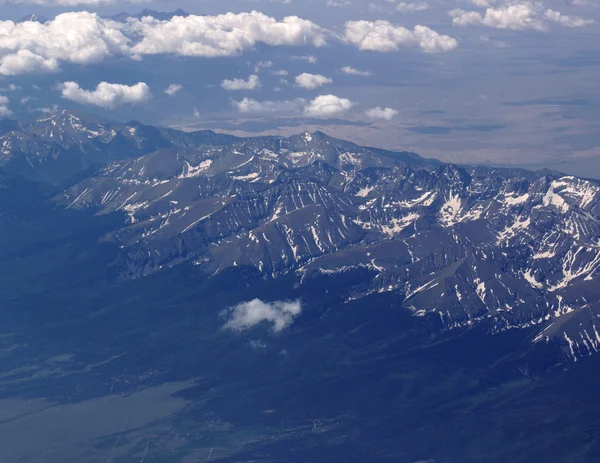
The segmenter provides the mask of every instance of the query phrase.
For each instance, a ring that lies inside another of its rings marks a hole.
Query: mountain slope
[[[186,133],[132,123],[120,124],[64,113],[32,123],[2,121],[0,137],[22,144],[23,150],[6,149],[0,180],[0,380],[0,461],[28,463],[132,461],[383,462],[590,462],[600,457],[596,438],[600,355],[593,355],[599,348],[599,183],[557,173],[444,164],[411,155],[361,147],[317,132],[288,137],[235,138],[210,132]],[[49,162],[61,167],[60,175],[46,167]]]
[[[89,210],[98,215],[123,213],[122,225],[104,237],[122,248],[109,273],[116,278],[137,278],[189,261],[200,272],[213,276],[229,268],[248,267],[269,279],[292,273],[300,282],[356,272],[364,276],[345,292],[348,301],[381,292],[396,292],[404,307],[416,315],[439,318],[447,328],[458,328],[492,318],[495,331],[539,325],[540,334],[536,342],[557,338],[572,359],[595,352],[600,348],[600,330],[595,321],[598,308],[597,280],[600,272],[600,186],[593,181],[544,172],[430,163],[418,157],[396,156],[328,137],[320,132],[289,137],[264,137],[240,139],[227,144],[211,133],[211,146],[190,141],[195,135],[167,132],[171,146],[139,157],[109,162],[94,175],[66,190],[55,200],[66,209]],[[572,321],[559,330],[555,322],[565,316]]]
[[[54,184],[79,175],[77,183],[55,197],[56,204],[67,210],[85,210],[100,216],[121,214],[121,224],[105,235],[103,241],[116,244],[121,250],[108,271],[112,278],[137,278],[187,262],[209,277],[234,267],[247,267],[269,279],[292,273],[299,282],[355,273],[363,276],[345,290],[344,298],[351,301],[376,293],[397,293],[403,307],[416,315],[438,318],[448,328],[467,326],[490,318],[495,331],[538,325],[541,333],[536,342],[558,338],[569,357],[576,359],[600,350],[600,329],[596,323],[598,304],[597,280],[600,272],[600,186],[594,181],[545,172],[442,164],[413,155],[363,147],[316,132],[289,137],[237,138],[208,131],[189,133],[132,123],[122,124],[82,117],[64,111],[31,123],[4,120],[0,126],[1,168],[5,176],[21,176]]]

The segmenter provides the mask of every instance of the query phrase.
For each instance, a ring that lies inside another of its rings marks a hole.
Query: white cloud
[[[335,7],[345,7],[350,5],[352,3],[348,0],[326,0],[325,4],[326,6]]]
[[[61,85],[62,97],[69,100],[83,104],[96,106],[109,109],[113,109],[125,104],[136,104],[148,101],[151,97],[150,89],[146,83],[140,82],[132,86],[103,82],[100,83],[95,90],[90,91],[82,89],[77,82],[66,82]]]
[[[28,50],[20,50],[15,53],[6,55],[0,58],[0,75],[11,76],[34,72],[54,72],[59,70],[58,62],[56,58],[45,58]],[[2,41],[0,37],[0,42]]]
[[[272,75],[277,76],[286,76],[290,73],[286,70],[274,70],[276,71],[272,71]]]
[[[401,13],[408,13],[422,11],[429,9],[429,5],[425,2],[419,1],[421,2],[414,2],[410,3],[404,2],[399,3],[396,7],[396,10]]]
[[[539,19],[535,6],[528,2],[519,4],[504,5],[498,8],[487,8],[484,14],[474,11],[466,11],[459,9],[453,10],[449,13],[453,18],[453,24],[457,26],[480,25],[498,29],[521,30],[529,29],[538,30],[544,30],[546,27],[543,21]]]
[[[424,52],[441,52],[453,50],[458,46],[457,41],[453,38],[445,35],[441,35],[427,27],[419,25],[415,26],[412,31],[402,26],[396,26],[385,20],[371,21],[348,21],[345,26],[345,40],[361,49],[382,52],[396,51],[401,47],[419,46]]]
[[[341,115],[345,113],[352,108],[353,104],[349,99],[341,98],[331,94],[327,95],[322,95],[317,97],[308,104],[304,110],[304,114],[311,117],[329,117]]]
[[[36,111],[39,112],[43,114],[52,114],[57,112],[59,108],[59,106],[55,104],[47,107],[34,108],[32,111]]]
[[[254,67],[254,73],[258,73],[261,69],[273,67],[272,66],[275,64],[271,61],[259,61]]]
[[[390,120],[398,114],[398,111],[388,107],[384,108],[378,106],[378,107],[373,108],[366,111],[366,114],[369,118],[376,119]]]
[[[315,89],[323,86],[327,84],[333,83],[332,79],[322,75],[316,74],[303,73],[295,77],[295,82],[297,86],[307,89]]]
[[[280,21],[256,11],[238,14],[228,13],[215,16],[203,16],[191,15],[187,17],[175,17],[167,21],[161,21],[151,18],[146,18],[128,23],[131,31],[141,35],[142,40],[131,48],[133,53],[141,55],[172,53],[184,56],[199,56],[204,57],[233,56],[260,43],[274,46],[285,45],[309,45],[318,47],[326,44],[326,31],[310,21],[294,16],[286,17]]]
[[[471,3],[476,6],[481,8],[488,7],[498,2],[496,1],[498,0],[470,0],[470,4]]]
[[[5,117],[10,116],[13,112],[9,109],[8,105],[10,102],[9,98],[5,97],[7,96],[0,95],[0,117]]]
[[[492,28],[514,30],[534,30],[543,31],[548,28],[548,23],[555,23],[569,28],[584,27],[595,23],[594,19],[586,19],[578,17],[565,15],[557,11],[550,9],[544,10],[541,3],[535,2],[523,1],[519,3],[506,3],[498,7],[489,7],[482,13],[475,11],[467,11],[460,9],[455,9],[449,12],[453,19],[453,24],[457,26],[481,25]],[[481,0],[480,6],[487,5],[489,1]],[[472,0],[479,3],[479,0]]]
[[[264,302],[259,299],[255,299],[238,305],[222,313],[230,318],[223,327],[235,331],[244,331],[264,322],[268,322],[272,325],[271,330],[276,333],[280,332],[291,325],[296,317],[301,313],[302,309],[300,301],[288,302],[282,301],[268,302]]]
[[[274,101],[270,100],[263,101],[259,101],[249,98],[245,98],[240,101],[233,100],[232,104],[235,109],[241,113],[248,114],[264,114],[287,113],[296,114],[302,111],[306,103],[305,99],[299,98],[291,100]]]
[[[22,89],[21,87],[11,83],[5,87],[0,87],[0,92],[12,92],[17,91]]]
[[[183,89],[183,86],[179,84],[172,84],[168,86],[168,88],[163,92],[169,96],[174,96],[178,93]]]
[[[544,14],[545,19],[552,22],[557,23],[570,28],[581,27],[587,26],[595,23],[594,19],[585,19],[578,17],[572,17],[550,9],[548,9]]]
[[[0,19],[0,75],[15,75],[34,72],[59,72],[61,62],[81,64],[96,63],[113,56],[139,59],[145,55],[168,54],[203,57],[234,56],[252,48],[259,43],[275,46],[292,45],[321,47],[331,33],[310,21],[294,16],[287,17],[280,21],[256,11],[238,14],[230,13],[214,16],[199,16],[177,17],[164,21],[148,17],[140,19],[130,18],[127,23],[116,22],[93,13],[82,11],[61,14],[46,23],[28,21],[20,23]]]
[[[273,100],[259,101],[255,99],[245,98],[240,101],[231,100],[232,106],[239,112],[245,114],[281,114],[298,115],[303,114],[306,116],[324,118],[342,115],[352,108],[354,103],[347,99],[338,97],[334,95],[321,95],[310,101],[301,98],[297,98],[292,100]]]
[[[315,64],[319,61],[318,60],[315,56],[309,55],[305,55],[307,56],[292,56],[292,59],[299,60],[307,61],[310,64]]]
[[[18,23],[10,21],[0,21],[0,75],[15,75],[29,72],[58,71],[60,61],[82,64],[98,62],[113,54],[126,54],[129,39],[120,31],[117,23],[103,19],[95,14],[83,11],[75,13],[66,13],[59,15],[53,20],[43,24],[33,21]]]
[[[351,75],[364,76],[368,76],[372,75],[372,72],[368,71],[362,71],[357,69],[350,66],[344,66],[339,70],[343,73]]]
[[[260,88],[261,86],[260,78],[256,75],[250,75],[248,80],[237,78],[230,80],[225,80],[221,83],[221,87],[226,90],[232,91],[251,90],[255,90]]]
[[[55,19],[43,24],[33,21],[18,23],[10,21],[0,21],[0,75],[15,75],[31,72],[58,71],[60,61],[82,64],[98,62],[113,54],[126,53],[129,40],[118,28],[117,23],[99,18],[96,14],[85,12],[59,14]]]

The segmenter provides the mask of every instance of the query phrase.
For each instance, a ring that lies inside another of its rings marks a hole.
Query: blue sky
[[[586,175],[600,176],[599,102],[600,60],[599,5],[589,1],[453,0],[448,1],[346,0],[239,1],[217,0],[131,2],[100,0],[0,0],[0,114],[6,117],[33,117],[56,108],[81,109],[115,119],[137,119],[143,122],[176,127],[222,129],[241,135],[272,133],[290,134],[305,130],[323,130],[335,136],[385,148],[411,150],[447,161],[524,166],[547,166]],[[167,12],[179,8],[198,16],[168,21],[138,21],[119,26],[102,19],[124,10],[135,14],[145,7]],[[33,12],[51,19],[38,29],[7,22]]]

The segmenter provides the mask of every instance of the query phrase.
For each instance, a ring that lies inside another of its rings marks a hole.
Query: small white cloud
[[[469,0],[470,2],[471,3],[476,6],[482,8],[488,7],[496,3],[498,1],[496,0]]]
[[[352,3],[348,0],[326,0],[325,5],[331,7],[345,7],[350,5]]]
[[[275,64],[271,61],[259,61],[254,67],[254,73],[256,73],[260,72],[261,69],[269,68],[273,66]]]
[[[324,85],[333,83],[332,79],[322,75],[316,74],[303,73],[295,77],[295,82],[297,86],[307,89],[315,89],[324,86]]]
[[[344,66],[339,70],[343,73],[351,75],[364,76],[371,76],[373,72],[359,70],[350,66]]]
[[[550,9],[545,12],[545,19],[552,22],[571,28],[582,27],[594,24],[596,22],[592,19],[585,19],[578,17],[572,17]]]
[[[308,104],[304,111],[304,115],[312,117],[329,117],[342,115],[351,109],[354,103],[348,99],[329,94],[330,95],[322,95],[317,97]]]
[[[64,82],[60,87],[62,93],[62,97],[78,103],[96,106],[108,109],[113,109],[126,104],[138,104],[149,100],[152,96],[149,88],[146,83],[140,82],[131,86],[105,82],[101,82],[95,90],[90,91],[82,89],[77,82]]]
[[[0,88],[0,91],[16,91],[21,90],[21,87],[14,84],[10,84],[5,87]]]
[[[232,105],[238,112],[246,114],[264,114],[287,113],[298,113],[302,111],[306,103],[306,100],[299,98],[293,100],[271,101],[273,100],[260,101],[249,98],[245,98],[240,101],[232,100]]]
[[[274,70],[273,72],[272,70],[272,75],[277,76],[285,76],[289,75],[289,72],[286,70]]]
[[[306,61],[311,64],[315,64],[319,61],[318,60],[315,56],[309,55],[305,56],[292,56],[292,59]]]
[[[261,87],[260,78],[256,75],[252,75],[246,80],[237,78],[230,80],[225,80],[221,83],[221,87],[226,90],[232,91],[251,90],[255,90]]]
[[[10,102],[9,98],[5,97],[7,96],[0,95],[0,117],[6,117],[11,115],[12,113],[8,106]]]
[[[418,47],[427,53],[446,52],[455,49],[458,45],[456,39],[446,35],[442,35],[425,26],[419,25],[410,30],[402,26],[396,26],[385,20],[371,21],[360,20],[362,21],[348,21],[345,26],[345,40],[363,50],[382,52],[392,52],[404,47]]]
[[[422,11],[429,9],[429,5],[425,2],[414,2],[410,3],[402,2],[397,5],[396,10],[401,13],[408,13]]]
[[[296,317],[300,314],[302,309],[300,301],[288,302],[282,301],[268,302],[264,302],[259,299],[255,299],[240,304],[223,312],[223,315],[230,318],[223,327],[234,331],[244,331],[264,322],[268,322],[272,325],[271,330],[276,333],[280,332],[291,325]]]
[[[388,107],[384,108],[378,106],[374,108],[367,110],[365,114],[370,118],[377,119],[390,120],[398,114],[398,111]]]
[[[169,96],[174,96],[178,93],[183,89],[183,86],[179,84],[172,84],[163,92]]]
[[[59,108],[59,106],[55,104],[47,107],[35,108],[30,111],[35,111],[39,112],[43,114],[52,114],[57,112]]]

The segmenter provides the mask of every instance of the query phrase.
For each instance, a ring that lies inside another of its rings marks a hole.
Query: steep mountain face
[[[440,164],[404,153],[390,153],[364,148],[317,133],[306,133],[289,138],[269,137],[242,139],[227,144],[212,134],[212,146],[191,143],[190,139],[206,140],[207,135],[167,133],[172,146],[143,155],[109,162],[95,174],[68,189],[54,200],[64,208],[91,211],[98,215],[123,213],[122,225],[104,238],[119,245],[121,252],[109,271],[116,278],[138,278],[187,261],[209,277],[234,267],[247,267],[269,279],[294,274],[299,284],[343,274],[356,282],[344,291],[348,301],[387,291],[396,294],[401,305],[417,316],[439,319],[447,328],[465,327],[487,319],[493,321],[493,331],[539,326],[539,335],[533,342],[558,340],[573,360],[600,350],[598,316],[600,265],[600,186],[593,181],[543,172]],[[116,136],[93,127],[101,143]]]

